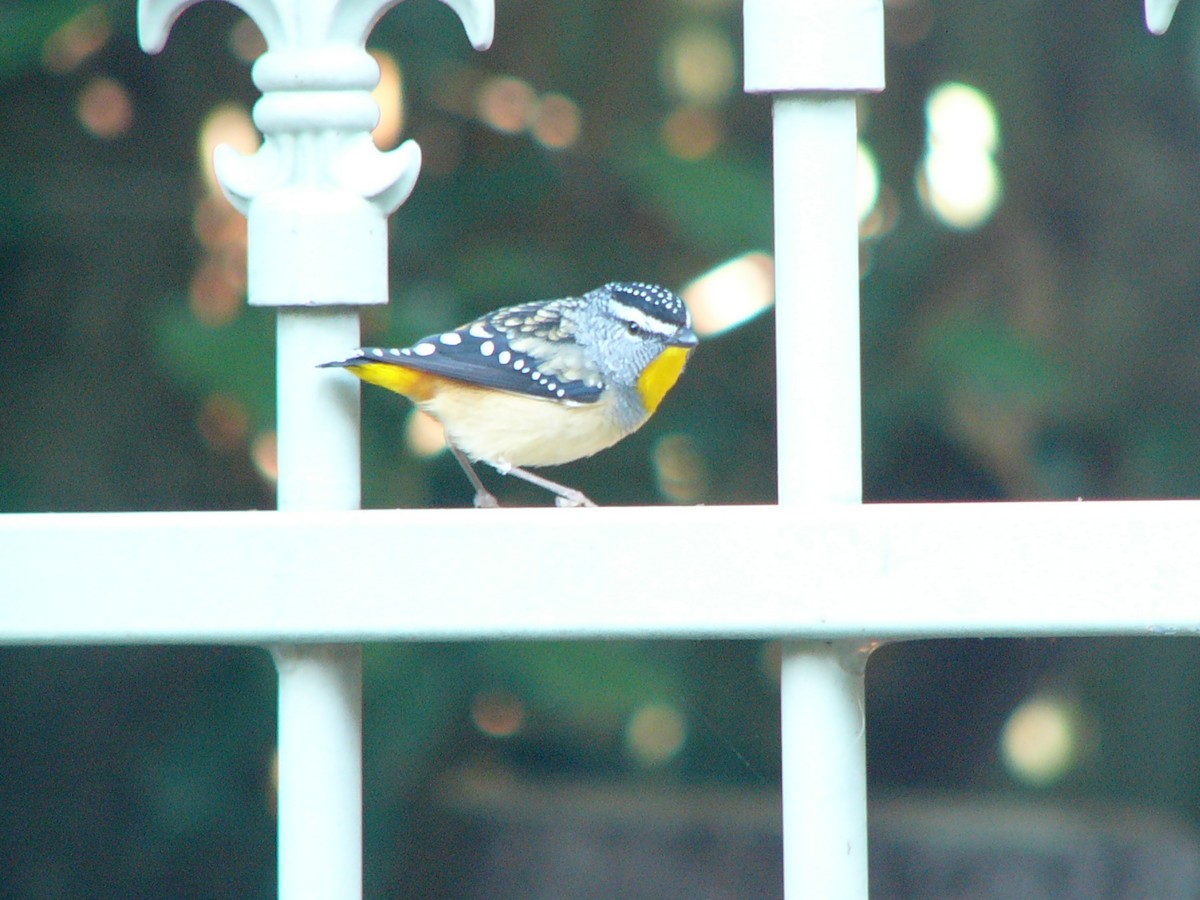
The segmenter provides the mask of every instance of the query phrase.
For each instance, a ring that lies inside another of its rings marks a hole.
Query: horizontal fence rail
[[[855,640],[936,637],[1200,634],[1200,501],[918,504],[796,509],[765,507],[450,510],[426,511],[37,514],[0,516],[0,644],[422,640],[580,637],[794,637]],[[511,554],[537,557],[538,586],[504,575]],[[660,547],[654,566],[638,565],[634,548]],[[629,563],[590,567],[579,554]]]
[[[255,66],[264,95],[255,118],[269,140],[260,160],[221,152],[216,163],[229,196],[251,218],[250,303],[279,306],[280,512],[0,515],[0,645],[217,643],[272,645],[280,676],[280,884],[283,897],[358,897],[361,892],[361,641],[573,638],[751,638],[784,640],[782,679],[784,855],[788,896],[855,897],[866,895],[866,786],[862,675],[868,652],[877,641],[946,637],[1200,634],[1200,501],[861,505],[857,240],[853,211],[856,96],[883,88],[883,4],[877,0],[746,0],[746,88],[775,97],[777,326],[792,350],[779,364],[780,507],[751,507],[352,511],[358,501],[357,400],[312,366],[357,342],[357,305],[387,302],[386,219],[412,189],[421,158],[414,144],[378,156],[367,137],[378,110],[368,96],[378,74],[360,43],[394,1],[265,0],[250,5],[272,51]],[[196,0],[141,0],[141,32],[147,50],[161,50],[173,20]],[[284,185],[272,152],[328,146],[330,133],[342,144],[319,174],[292,166],[297,183]],[[492,40],[491,0],[448,0],[478,49]],[[1146,0],[1147,25],[1165,31],[1177,0]],[[314,119],[294,102],[305,93],[321,115]],[[536,577],[510,578],[515,558]],[[337,240],[362,253],[333,252]],[[312,307],[348,306],[332,314]]]

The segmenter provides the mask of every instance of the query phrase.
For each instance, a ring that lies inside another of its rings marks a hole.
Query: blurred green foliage
[[[1196,14],[1186,3],[1168,36],[1148,37],[1135,4],[918,3],[888,4],[888,90],[861,103],[861,130],[882,179],[879,221],[862,239],[865,483],[869,500],[1175,497],[1200,494],[1199,319],[1200,270],[1192,244],[1200,219]],[[249,110],[255,99],[240,12],[205,2],[182,16],[164,53],[150,59],[135,46],[132,3],[29,2],[0,6],[0,340],[0,511],[271,508],[273,486],[258,470],[258,438],[273,426],[273,319],[269,311],[232,306],[197,305],[201,273],[237,274],[236,218],[213,228],[196,144],[207,115],[221,103]],[[577,292],[618,277],[680,286],[734,256],[771,247],[770,106],[740,94],[736,70],[726,92],[690,102],[666,73],[669,42],[693,26],[717,32],[740,55],[740,9],[734,2],[502,2],[493,49],[471,52],[450,9],[430,0],[410,0],[381,19],[371,44],[396,58],[404,75],[405,136],[421,142],[427,164],[413,196],[391,222],[391,305],[363,313],[366,342],[405,343],[506,303]],[[274,716],[271,669],[261,651],[184,648],[65,650],[38,648],[0,652],[0,857],[0,895],[13,896],[270,895],[274,876],[269,766]],[[370,646],[366,660],[367,849],[370,896],[418,883],[408,842],[433,816],[439,781],[466,766],[562,776],[762,785],[778,777],[778,727],[768,649],[751,642],[501,644]],[[1196,651],[1192,642],[1145,641],[917,643],[880,651],[871,673],[871,772],[875,788],[1018,789],[997,761],[997,737],[1015,703],[1050,684],[1085,704],[1101,748],[1051,793],[1161,805],[1197,819]],[[604,503],[661,503],[653,456],[663,436],[682,435],[701,460],[708,504],[774,501],[774,323],[769,313],[706,341],[653,423],[616,448],[557,475]],[[997,108],[1004,201],[979,229],[954,231],[923,209],[915,182],[927,144],[925,97],[950,79],[977,86]],[[465,506],[470,492],[451,459],[421,460],[405,447],[403,401],[364,390],[364,493],[367,506]],[[497,78],[518,80],[540,101],[559,94],[579,111],[579,137],[560,149],[488,125],[477,92]],[[631,758],[624,728],[647,703],[677,707],[688,726],[683,749],[659,769]],[[486,735],[471,712],[491,692],[517,699],[523,724],[510,738]],[[536,491],[505,482],[500,495],[512,503],[546,503]]]

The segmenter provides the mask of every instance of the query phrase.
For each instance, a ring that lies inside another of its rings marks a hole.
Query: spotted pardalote
[[[344,359],[323,365],[346,368],[362,380],[385,387],[408,398],[443,424],[448,445],[474,485],[476,506],[497,506],[470,463],[484,461],[503,474],[513,474],[555,493],[558,505],[594,505],[581,493],[529,471],[524,467],[554,466],[589,456],[626,437],[644,424],[679,378],[697,341],[685,303],[670,290],[646,283],[610,283],[581,295],[501,308],[454,329],[401,348],[363,347]]]

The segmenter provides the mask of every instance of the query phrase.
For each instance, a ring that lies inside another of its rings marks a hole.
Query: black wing
[[[500,310],[452,331],[426,337],[409,347],[398,349],[367,348],[361,351],[361,357],[370,362],[397,364],[479,386],[548,399],[585,403],[596,402],[604,386],[598,380],[573,377],[567,374],[541,371],[538,359],[527,349],[523,353],[513,349],[510,339],[522,346],[564,339],[563,329],[569,327],[542,303]]]

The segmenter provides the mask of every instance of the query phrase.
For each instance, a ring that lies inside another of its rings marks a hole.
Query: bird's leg
[[[499,504],[495,496],[486,489],[467,456],[458,448],[448,441],[447,445],[475,489],[474,506],[478,508],[498,508]]]
[[[565,486],[524,469],[514,466],[496,466],[497,470],[504,474],[514,475],[544,489],[556,494],[556,506],[563,507],[593,507],[597,505],[580,491]]]

